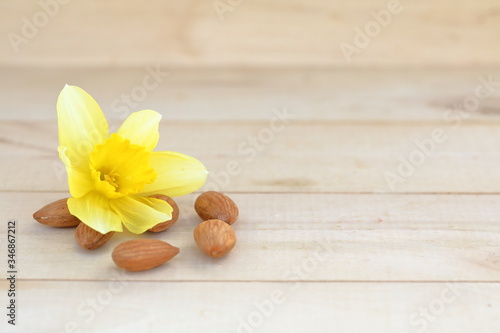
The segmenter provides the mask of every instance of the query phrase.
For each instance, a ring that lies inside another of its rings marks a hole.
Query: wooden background
[[[7,325],[4,313],[0,317],[1,332],[306,332],[499,332],[500,328],[500,88],[500,3],[492,0],[399,1],[403,10],[348,63],[339,48],[342,42],[353,44],[356,29],[373,20],[372,12],[385,9],[389,1],[371,0],[348,2],[319,0],[225,1],[234,5],[221,21],[212,1],[70,1],[66,3],[0,0],[0,175],[0,270],[6,273],[6,231],[9,218],[18,221],[18,326]],[[206,188],[215,186],[233,198],[240,208],[241,217],[234,226],[239,241],[230,256],[217,261],[202,255],[192,241],[192,231],[199,221],[192,207],[197,193],[177,199],[182,211],[179,222],[165,233],[139,236],[165,240],[181,248],[181,253],[165,266],[142,273],[124,273],[112,264],[110,253],[119,242],[136,236],[126,233],[116,236],[102,248],[91,252],[80,249],[73,239],[73,230],[55,230],[34,222],[31,214],[45,204],[68,195],[66,180],[56,153],[57,141],[56,98],[65,83],[81,86],[95,97],[116,128],[128,113],[148,108],[163,113],[158,150],[176,150],[200,158],[212,173]],[[409,175],[391,188],[386,173],[397,173],[403,159],[408,159],[438,129],[447,137]],[[272,117],[285,110],[292,116],[282,131],[273,133],[255,156],[242,153],[240,147],[269,127]],[[460,105],[474,94],[482,79],[494,81],[492,93],[467,113]],[[122,97],[138,91],[152,70],[161,73],[157,86],[126,107]],[[241,170],[224,184],[222,174],[231,160],[237,162]],[[6,311],[8,283],[5,279],[0,282],[2,313]],[[13,48],[13,33],[25,41]],[[38,23],[28,36],[26,25]],[[271,303],[275,294],[282,295],[279,302]]]

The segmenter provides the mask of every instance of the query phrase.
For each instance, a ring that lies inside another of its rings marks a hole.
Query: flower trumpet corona
[[[188,194],[200,188],[206,180],[207,172],[203,164],[195,158],[175,152],[153,152],[159,138],[158,127],[162,116],[153,110],[145,110],[133,113],[126,119],[116,133],[109,135],[107,121],[99,106],[91,96],[79,87],[66,85],[60,93],[57,103],[59,142],[58,153],[66,167],[69,189],[72,197],[67,202],[70,213],[95,230],[103,234],[113,231],[122,231],[122,223],[130,231],[137,234],[142,233],[161,222],[171,219],[172,208],[166,201],[148,197],[155,194],[162,194],[173,197]]]

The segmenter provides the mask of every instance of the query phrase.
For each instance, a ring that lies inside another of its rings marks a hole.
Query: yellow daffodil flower
[[[162,116],[154,111],[146,110],[133,113],[126,119],[117,132],[109,135],[107,121],[99,106],[91,96],[79,87],[66,85],[60,93],[57,103],[58,126],[60,146],[58,148],[59,155],[66,167],[70,192],[72,197],[67,200],[70,212],[91,228],[103,234],[112,231],[122,231],[122,222],[130,232],[140,234],[159,223],[171,219],[172,207],[165,201],[148,197],[154,194],[164,194],[172,197],[188,194],[200,188],[206,180],[207,172],[202,163],[196,159],[186,155],[174,152],[153,152],[159,138],[158,127]]]

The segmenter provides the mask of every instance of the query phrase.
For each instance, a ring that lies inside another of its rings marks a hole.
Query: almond
[[[230,198],[223,194],[219,192],[212,191],[208,191],[201,194],[196,200],[195,205],[195,209],[198,214],[203,220],[216,219],[221,220],[231,225],[237,220],[239,212],[237,206]]]
[[[197,245],[206,255],[213,257],[222,257],[228,254],[233,248],[236,242],[236,236],[232,227],[223,221],[216,219],[208,220],[201,223],[194,229],[194,238]]]
[[[165,195],[159,194],[156,194],[149,197],[163,200],[167,202],[173,209],[172,214],[172,218],[169,220],[160,223],[149,229],[149,231],[154,232],[160,232],[165,230],[169,228],[173,225],[175,224],[178,219],[179,215],[179,209],[177,205],[173,199]]]
[[[130,271],[144,271],[161,265],[170,260],[179,253],[179,249],[161,240],[147,239],[138,239],[134,240],[126,241],[120,244],[113,250],[112,259],[117,266]]]
[[[33,218],[42,224],[47,225],[53,227],[60,227],[64,228],[69,227],[74,227],[79,225],[81,221],[76,217],[70,214],[67,203],[68,198],[64,198],[51,203],[45,206],[33,214]]]
[[[82,248],[91,250],[96,249],[103,245],[105,243],[113,236],[115,232],[113,231],[103,234],[95,230],[83,223],[80,223],[75,231],[75,238],[78,243]]]

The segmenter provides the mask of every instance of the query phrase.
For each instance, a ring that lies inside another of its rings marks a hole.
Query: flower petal
[[[133,113],[126,119],[116,133],[124,138],[129,140],[133,144],[144,146],[148,151],[152,151],[157,145],[159,137],[158,126],[159,128],[159,123],[162,117],[158,112],[150,110],[145,110]]]
[[[80,168],[74,168],[66,154],[67,148],[59,145],[58,149],[60,158],[63,162],[65,164],[68,177],[68,184],[71,195],[74,197],[80,198],[89,192],[92,191],[94,186],[89,172]]]
[[[110,204],[114,211],[120,216],[123,223],[130,232],[137,234],[142,233],[159,223],[170,220],[172,218],[171,214],[173,209],[168,203],[163,200],[152,198],[146,198],[140,197],[129,196],[116,199],[110,200]]]
[[[66,85],[61,92],[58,98],[57,105],[58,124],[60,145],[67,147],[68,151],[67,155],[71,160],[73,167],[88,166],[88,155],[93,149],[95,145],[103,142],[108,136],[108,124],[99,106],[91,96],[79,87]]]
[[[150,164],[157,174],[155,181],[150,184],[146,184],[139,195],[148,196],[154,194],[163,194],[171,197],[184,195],[192,192],[200,188],[205,182],[208,173],[205,167],[199,160],[184,154],[173,152],[151,152]]]
[[[68,198],[68,207],[71,214],[79,218],[84,223],[93,229],[103,234],[105,234],[111,231],[122,231],[121,218],[110,208],[109,199],[97,192],[93,191],[80,198]]]

